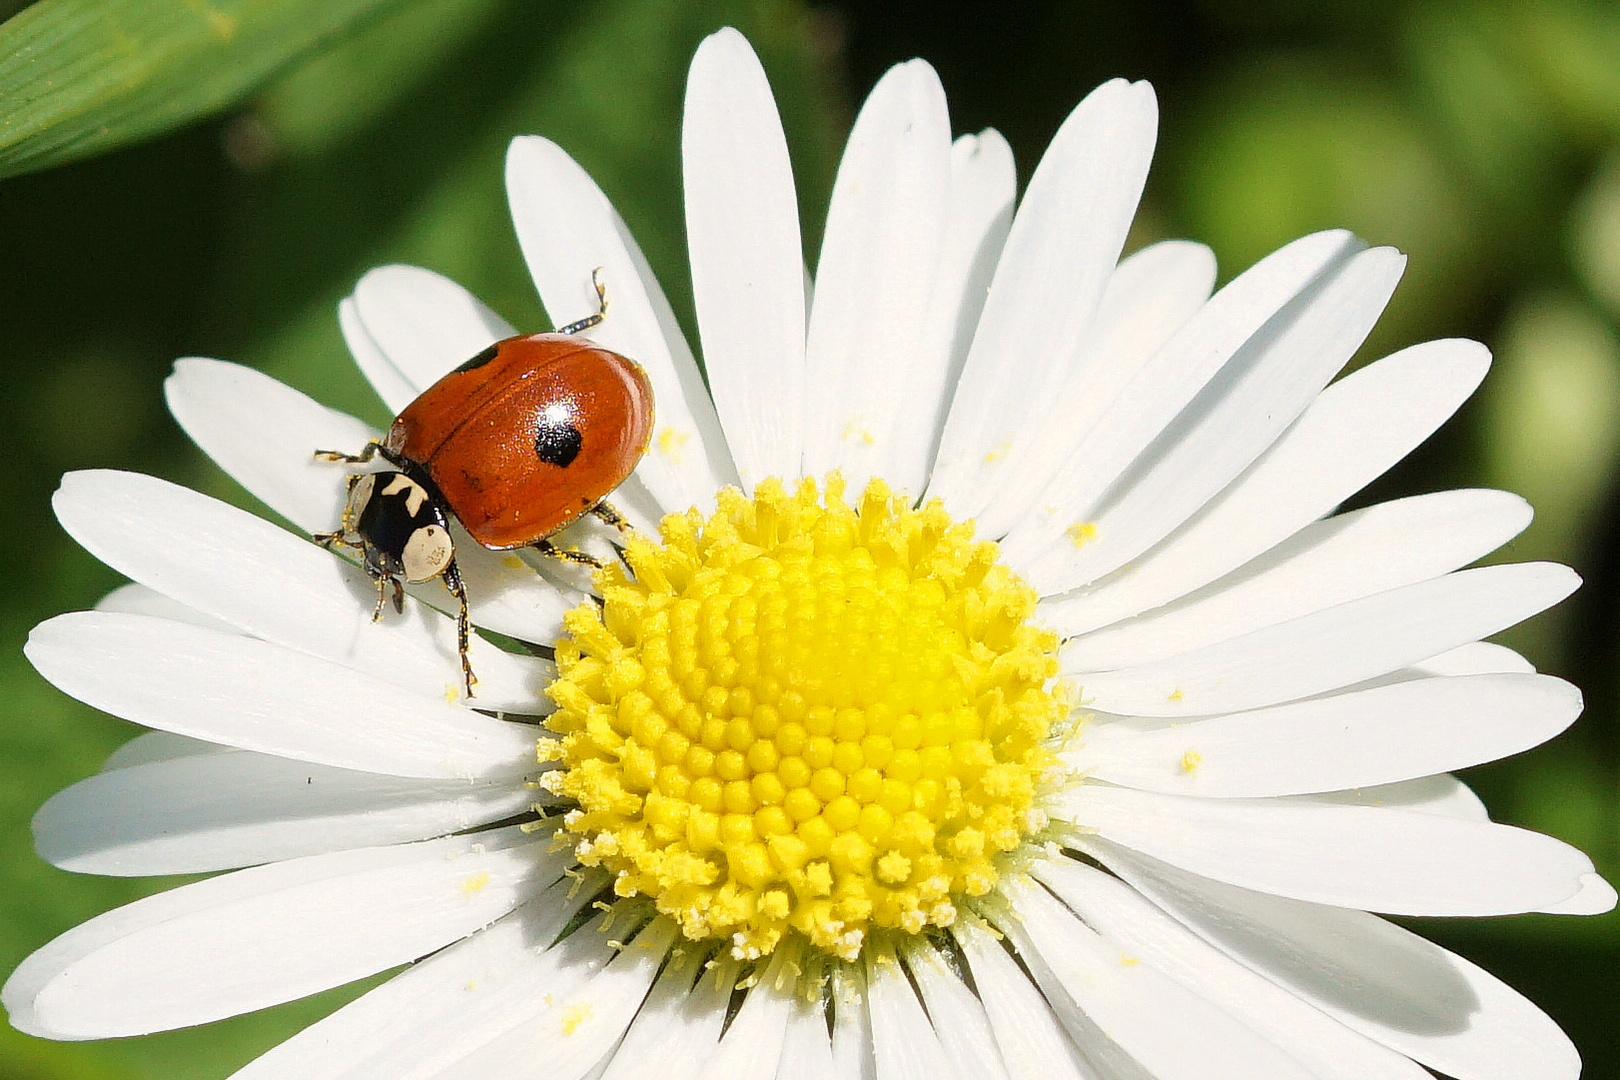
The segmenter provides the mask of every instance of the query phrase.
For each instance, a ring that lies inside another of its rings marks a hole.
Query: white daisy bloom
[[[1577,584],[1569,569],[1537,563],[1462,569],[1519,533],[1531,511],[1501,491],[1456,490],[1333,513],[1444,423],[1486,374],[1486,349],[1459,339],[1418,344],[1335,381],[1394,290],[1404,258],[1336,231],[1301,238],[1212,293],[1214,259],[1203,245],[1167,241],[1119,259],[1155,145],[1156,99],[1146,83],[1107,82],[1073,110],[1014,208],[1014,164],[995,131],[953,140],[938,77],[920,60],[891,69],[861,109],[837,177],[811,296],[783,132],[763,70],[741,35],[725,30],[705,41],[691,67],[683,132],[687,225],[706,384],[647,264],[602,192],[560,148],[539,137],[514,141],[506,173],[519,240],[546,308],[561,321],[590,312],[595,267],[613,295],[596,342],[641,362],[657,394],[652,449],[613,501],[641,532],[595,581],[546,561],[457,544],[476,626],[556,651],[528,656],[474,636],[475,699],[461,697],[452,597],[435,581],[373,625],[374,588],[361,569],[277,526],[160,480],[115,471],[70,474],[54,503],[65,529],[135,584],[35,629],[26,652],[43,676],[80,701],[153,728],[43,807],[34,823],[40,853],[68,870],[129,876],[230,871],[103,914],[40,949],[5,983],[4,1004],[19,1030],[56,1039],[110,1038],[205,1023],[407,965],[404,971],[242,1069],[240,1080],[655,1077],[1422,1080],[1558,1080],[1579,1074],[1574,1046],[1539,1009],[1472,964],[1380,917],[1605,912],[1616,897],[1583,854],[1552,838],[1496,823],[1450,771],[1516,753],[1556,735],[1580,713],[1579,691],[1483,639],[1560,601]],[[302,531],[333,529],[347,474],[311,451],[358,448],[377,433],[245,367],[192,358],[167,386],[173,414],[213,460]],[[398,411],[450,369],[514,330],[456,285],[423,269],[373,270],[339,310],[349,346],[387,405]]]

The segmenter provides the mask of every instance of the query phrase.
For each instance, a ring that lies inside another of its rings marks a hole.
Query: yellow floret
[[[915,509],[875,480],[851,506],[835,473],[822,490],[806,479],[791,494],[777,481],[762,482],[751,499],[727,488],[710,518],[693,511],[664,519],[661,545],[636,534],[627,543],[628,570],[612,565],[597,574],[604,604],[588,603],[569,613],[556,652],[559,676],[547,691],[558,707],[538,757],[561,764],[541,784],[579,806],[563,819],[582,862],[611,871],[618,896],[645,895],[691,939],[727,938],[736,959],[758,959],[796,931],[822,952],[853,960],[875,928],[915,933],[954,922],[960,901],[990,892],[1003,872],[996,861],[1020,847],[1044,817],[1036,804],[1055,762],[1046,744],[1070,710],[1057,683],[1056,635],[1029,625],[1036,594],[998,561],[997,545],[972,539],[972,523],[954,523],[937,500]]]

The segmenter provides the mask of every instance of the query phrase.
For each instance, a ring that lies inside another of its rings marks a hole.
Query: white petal
[[[1075,674],[1087,706],[1122,715],[1184,717],[1247,709],[1302,698],[1379,676],[1452,647],[1499,632],[1565,598],[1579,583],[1572,570],[1552,564],[1526,563],[1476,568],[1397,588],[1286,621],[1156,663],[1101,673]]]
[[[702,351],[715,404],[745,490],[768,476],[791,477],[798,474],[801,453],[806,303],[797,205],[786,142],[766,76],[750,46],[739,32],[727,27],[700,44],[689,73],[682,138],[687,234]]]
[[[672,957],[604,1071],[604,1080],[688,1080],[696,1074],[718,1043],[740,965],[729,959],[717,960],[711,968],[702,962],[706,955],[690,949],[685,955]]]
[[[976,516],[1005,478],[1005,466],[1049,414],[1056,390],[1065,382],[1117,261],[1140,196],[1156,139],[1157,105],[1150,85],[1115,79],[1095,89],[1066,118],[1032,176],[1009,233],[945,425],[928,494],[941,497],[956,518]]]
[[[569,991],[538,1003],[537,1014],[510,1024],[509,1030],[428,1075],[443,1079],[486,1080],[494,1076],[509,1080],[577,1080],[586,1075],[623,1035],[646,996],[679,931],[672,921],[657,917],[599,971]],[[380,1071],[371,1075],[399,1075]]]
[[[773,1080],[782,1055],[787,1024],[795,1009],[794,991],[798,965],[791,964],[793,949],[781,948],[776,951],[724,1034],[718,1048],[698,1075],[704,1080]]]
[[[423,781],[347,770],[242,751],[200,753],[121,767],[88,778],[57,793],[35,814],[32,825],[38,854],[55,865],[74,872],[129,876],[209,872],[350,848],[388,844],[449,834],[523,813],[538,795],[513,782],[474,784],[455,780]]]
[[[1100,1075],[1060,1027],[1049,1003],[988,930],[966,920],[959,920],[951,930],[963,951],[995,1037],[1008,1076],[1015,1080],[1093,1080]]]
[[[253,369],[217,361],[193,358],[180,361],[164,386],[171,411],[193,441],[243,487],[304,532],[325,532],[338,526],[346,493],[347,470],[313,458],[317,448],[356,452],[378,434],[362,422],[325,407]],[[562,614],[580,600],[546,583],[513,554],[488,551],[473,542],[456,526],[457,561],[469,594],[473,620],[481,626],[528,641],[550,642],[560,635]],[[413,595],[443,610],[455,604],[449,593],[438,583],[409,587]]]
[[[1604,914],[1614,909],[1620,896],[1614,887],[1597,873],[1582,876],[1581,889],[1574,897],[1560,903],[1547,906],[1543,911],[1553,914],[1588,915]]]
[[[142,584],[130,582],[113,590],[96,603],[94,610],[151,616],[205,627],[227,633],[239,633],[238,628],[186,605]],[[73,474],[65,474],[64,481]]]
[[[1484,347],[1469,341],[1435,341],[1413,347],[1362,368],[1328,387],[1262,458],[1180,530],[1135,563],[1101,580],[1088,591],[1042,604],[1043,617],[1068,634],[1078,634],[1163,604],[1235,569],[1325,514],[1410,452],[1452,414],[1480,383],[1490,363]]]
[[[1026,957],[1061,1020],[1069,1025],[1079,1016],[1102,1029],[1158,1080],[1249,1080],[1254,1077],[1315,1080],[1315,1074],[1281,1048],[1203,994],[1204,986],[1180,984],[1119,942],[1104,937],[1063,907],[1046,891],[1025,881],[1011,884],[1006,895],[1018,916],[1001,927]]]
[[[946,1053],[905,972],[891,951],[875,956],[869,953],[867,959],[867,1001],[879,1080],[955,1080],[960,1074]],[[941,1023],[949,1023],[948,1017],[941,1017]]]
[[[1134,960],[1145,962],[1231,1015],[1305,1066],[1316,1080],[1430,1080],[1430,1075],[1409,1059],[1347,1029],[1286,990],[1244,968],[1197,937],[1120,880],[1069,858],[1038,860],[1031,872],[1089,926]]]
[[[1406,915],[1491,915],[1535,911],[1567,900],[1580,890],[1582,877],[1593,872],[1591,861],[1578,850],[1550,837],[1509,826],[1383,807],[1335,804],[1309,799],[1204,799],[1085,784],[1062,795],[1059,814],[1107,840],[1203,876],[1247,888],[1314,902]]]
[[[1391,783],[1491,761],[1524,751],[1562,732],[1582,711],[1581,692],[1565,681],[1542,675],[1496,674],[1415,680],[1188,723],[1139,725],[1123,720],[1084,729],[1081,747],[1066,756],[1099,779],[1133,788],[1206,797],[1259,797],[1333,791]]]
[[[864,975],[859,967],[842,965],[833,968],[832,991],[834,1022],[832,1036],[833,1074],[843,1080],[876,1080],[876,1065],[873,1050],[870,1025],[866,1004]]]
[[[233,752],[233,748],[162,731],[149,731],[135,737],[113,751],[102,765],[102,772],[203,754]]]
[[[348,666],[426,695],[455,697],[460,694],[461,673],[454,622],[411,600],[402,615],[390,611],[373,624],[372,611],[376,589],[361,570],[253,515],[166,481],[133,473],[99,470],[67,474],[52,501],[58,518],[70,535],[105,564],[176,600],[257,637]],[[471,643],[471,661],[478,678],[477,703],[481,708],[524,713],[547,713],[542,691],[556,674],[550,662],[506,653],[475,636]]]
[[[821,1000],[807,1001],[801,996],[796,1001],[786,1029],[783,1050],[775,1080],[860,1080],[860,1069],[845,1073],[839,1072],[834,1061],[825,1011]]]
[[[926,481],[938,444],[953,391],[960,374],[1011,223],[1016,187],[1015,167],[1010,147],[1000,133],[989,128],[977,135],[960,136],[951,147],[950,205],[944,243],[937,265],[934,288],[906,404],[895,421],[890,483],[903,490],[919,490]]]
[[[1529,1001],[1476,966],[1402,928],[1362,911],[1323,906],[1252,892],[1200,878],[1109,846],[1096,852],[1116,872],[1219,949],[1354,1029],[1458,1080],[1575,1080],[1581,1066],[1576,1050],[1557,1025]]]
[[[1155,662],[1291,618],[1451,572],[1496,549],[1528,526],[1532,513],[1528,503],[1514,494],[1487,490],[1458,490],[1391,501],[1312,524],[1231,575],[1156,611],[1106,627],[1065,644],[1065,664],[1073,669],[1103,670]]]
[[[390,413],[397,414],[420,394],[420,390],[388,357],[380,346],[367,330],[360,316],[355,299],[352,295],[341,300],[338,307],[339,324],[346,344],[356,363]]]
[[[925,937],[918,936],[910,941],[905,959],[930,1016],[935,1018],[935,1031],[951,1060],[958,1063],[961,1074],[976,1080],[1006,1080],[1008,1073],[999,1051],[984,1005],[955,972],[950,969],[941,955]]]
[[[453,369],[496,341],[516,335],[515,329],[454,281],[423,268],[398,264],[381,266],[366,273],[356,285],[352,298],[356,313],[367,334],[417,396]],[[405,406],[387,401],[396,412]]]
[[[857,117],[837,173],[816,274],[817,287],[807,329],[803,475],[820,476],[839,467],[851,489],[859,493],[872,475],[882,476],[897,490],[920,495],[924,475],[897,476],[894,436],[901,417],[915,406],[911,394],[921,368],[932,359],[921,352],[950,211],[951,141],[945,94],[933,69],[920,59],[892,67],[873,89]]]
[[[423,956],[478,929],[512,909],[526,893],[553,880],[567,863],[548,853],[550,838],[534,838],[516,829],[393,847],[347,851],[238,871],[146,898],[81,924],[26,959],[7,982],[3,997],[14,1026],[33,1034],[73,1039],[127,1036],[203,1023],[301,997]]]
[[[546,1004],[601,970],[615,952],[599,930],[601,916],[553,946],[560,931],[597,891],[565,877],[491,926],[423,960],[267,1052],[234,1075],[231,1080],[347,1080],[382,1075],[397,1080],[422,1078],[545,1008]]]
[[[1477,795],[1457,778],[1447,773],[1407,781],[1343,791],[1321,793],[1307,797],[1313,800],[1331,803],[1391,807],[1412,812],[1431,813],[1479,822],[1490,821],[1488,811]]]
[[[1006,538],[1006,558],[1015,565],[1028,566],[1034,586],[1043,593],[1063,591],[1096,579],[1142,553],[1188,519],[1273,444],[1360,346],[1387,302],[1405,264],[1404,256],[1387,247],[1361,252],[1332,267],[1308,285],[1259,329],[1155,438],[1110,489],[1082,502],[1066,491],[1049,494],[1060,509],[1054,517],[1032,516]],[[1066,532],[1078,521],[1091,526],[1091,538],[1078,548]]]
[[[31,634],[24,651],[39,672],[63,691],[92,706],[144,725],[212,742],[361,771],[440,779],[518,777],[535,770],[536,727],[489,718],[442,700],[406,691],[373,677],[257,640],[148,617],[110,613],[69,613],[40,624]]]
[[[1495,673],[1535,673],[1535,667],[1521,655],[1501,645],[1480,641],[1459,646],[1411,666],[1411,670],[1418,673],[1450,676],[1457,675]]]
[[[604,347],[636,360],[646,371],[654,388],[656,415],[652,445],[635,473],[664,512],[675,512],[694,506],[708,510],[719,488],[736,482],[735,470],[708,391],[664,293],[625,224],[592,179],[562,150],[544,137],[528,136],[514,139],[507,154],[506,183],[514,221],[524,257],[543,302],[559,325],[593,313],[596,299],[590,274],[598,268],[611,305],[606,320],[586,334]]]
[[[980,534],[999,538],[1032,513],[1048,483],[1111,402],[1151,358],[1207,301],[1217,273],[1214,255],[1205,245],[1182,241],[1166,241],[1143,248],[1121,262],[1110,277],[1094,321],[1087,330],[1071,372],[1055,397],[1049,420],[1034,429],[1021,458],[1002,467],[1003,482],[977,520]]]

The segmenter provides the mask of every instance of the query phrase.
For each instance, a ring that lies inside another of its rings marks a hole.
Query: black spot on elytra
[[[497,356],[500,347],[498,342],[491,345],[454,369],[454,373],[463,373],[475,370],[489,363]]]
[[[568,422],[557,424],[550,423],[542,416],[539,422],[535,439],[535,449],[539,460],[565,469],[577,458],[582,445],[582,436],[577,427]]]

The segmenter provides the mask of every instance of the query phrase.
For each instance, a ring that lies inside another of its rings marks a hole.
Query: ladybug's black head
[[[361,538],[368,568],[416,584],[442,575],[455,557],[444,508],[426,487],[401,471],[389,470],[352,476],[344,516],[345,528]]]

